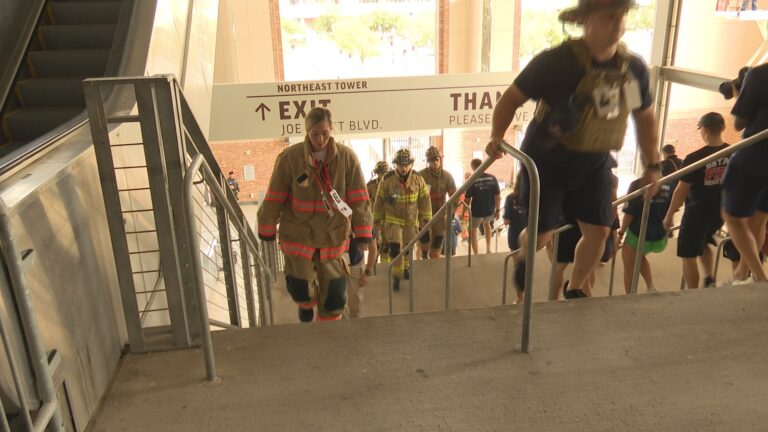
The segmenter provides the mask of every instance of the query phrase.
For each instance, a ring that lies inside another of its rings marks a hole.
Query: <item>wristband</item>
[[[364,275],[367,276],[371,276],[372,274],[371,270],[367,269],[364,270]]]
[[[654,170],[661,171],[661,164],[658,162],[655,163],[646,165],[646,170]]]

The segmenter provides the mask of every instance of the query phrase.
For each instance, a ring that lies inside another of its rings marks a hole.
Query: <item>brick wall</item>
[[[449,73],[448,66],[448,60],[449,20],[450,4],[449,0],[439,0],[437,11],[438,26],[439,32],[437,40],[438,45],[437,50],[437,74],[445,74]]]
[[[699,119],[703,113],[697,112],[688,114],[677,114],[675,119],[670,118],[667,122],[665,137],[665,142],[675,146],[677,155],[683,159],[687,154],[700,148],[704,145],[699,131],[697,125]],[[726,129],[723,134],[723,140],[728,143],[733,144],[741,140],[741,135],[733,127],[733,117],[728,110],[719,113],[726,119]]]
[[[285,76],[284,69],[284,64],[282,44],[282,37],[279,4],[279,0],[270,0],[269,7],[271,19],[270,20],[271,26],[272,42],[273,60],[275,77],[275,81],[283,81]]]
[[[288,147],[287,142],[280,140],[260,140],[258,141],[215,143],[211,144],[213,152],[224,174],[232,171],[240,186],[239,198],[241,202],[254,202],[258,200],[261,194],[265,193],[273,170],[275,160],[278,154]],[[244,165],[253,165],[255,172],[255,180],[244,180]]]

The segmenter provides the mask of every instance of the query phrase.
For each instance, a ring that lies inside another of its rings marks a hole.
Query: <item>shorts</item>
[[[578,242],[581,238],[581,233],[578,227],[575,227],[560,233],[558,245],[558,250],[556,259],[558,263],[574,263],[575,249]],[[610,261],[614,254],[615,245],[613,235],[613,230],[607,238],[603,254],[601,257],[600,261],[605,263]]]
[[[645,255],[651,253],[660,253],[664,251],[666,247],[667,243],[667,237],[661,238],[663,239],[652,241],[646,240],[644,244],[643,253]],[[634,233],[628,229],[625,234],[625,244],[631,247],[636,250],[638,246],[639,237]]]
[[[713,237],[722,225],[718,226],[706,227],[689,224],[682,224],[680,230],[678,238],[677,256],[683,258],[694,258],[702,255],[704,249],[706,244],[717,245]]]
[[[756,211],[768,213],[768,160],[768,143],[761,142],[747,148],[735,152],[729,162],[723,181],[723,206],[728,215],[741,218],[752,216]]]
[[[476,229],[481,225],[486,223],[490,223],[495,220],[495,219],[494,215],[489,216],[476,218],[471,216],[471,227],[472,229]]]
[[[593,170],[577,175],[562,176],[559,169],[554,167],[549,167],[545,164],[537,164],[540,180],[540,201],[538,233],[550,231],[555,229],[559,226],[562,219],[579,221],[600,226],[611,226],[612,218],[612,194],[614,182],[611,171],[612,163],[605,162]],[[522,169],[521,182],[521,201],[527,204],[529,200],[530,183],[528,174],[526,169]],[[606,160],[614,160],[608,156]]]

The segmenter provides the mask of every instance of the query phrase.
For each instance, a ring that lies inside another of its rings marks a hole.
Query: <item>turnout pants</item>
[[[387,223],[384,228],[384,234],[389,246],[389,254],[392,259],[399,254],[403,247],[414,238],[418,232],[418,225],[405,225],[405,226]],[[403,260],[402,258],[393,263],[393,277],[397,279],[402,278],[403,272]]]
[[[286,279],[286,286],[291,296],[300,308],[307,309],[317,307],[317,321],[341,319],[346,303],[346,294],[347,278],[349,274],[349,268],[343,256],[323,261],[319,260],[319,252],[316,250],[311,260],[285,254],[285,264],[284,271]]]

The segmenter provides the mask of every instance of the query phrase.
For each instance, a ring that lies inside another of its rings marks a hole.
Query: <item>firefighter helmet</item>
[[[393,164],[404,166],[406,165],[410,165],[414,163],[414,159],[412,158],[410,150],[406,148],[401,148],[396,152],[393,160]]]
[[[386,161],[380,161],[376,163],[376,164],[373,171],[375,175],[379,176],[385,174],[388,170],[389,172],[389,167]]]
[[[438,148],[434,146],[430,146],[426,151],[426,157],[427,161],[429,161],[440,158],[441,157],[440,152]]]

